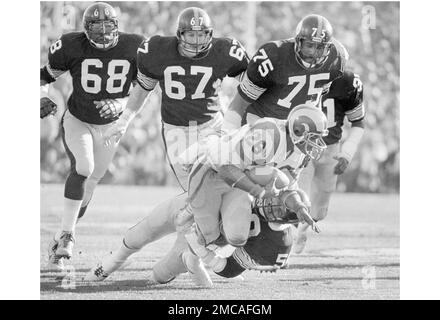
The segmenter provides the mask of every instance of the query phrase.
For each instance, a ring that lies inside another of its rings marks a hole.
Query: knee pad
[[[76,200],[82,200],[84,196],[85,188],[85,182],[87,178],[88,177],[80,175],[74,171],[71,171],[66,181],[65,186],[64,197],[69,199]]]

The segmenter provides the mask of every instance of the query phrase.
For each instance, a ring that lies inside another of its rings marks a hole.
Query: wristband
[[[44,97],[48,97],[48,95],[49,85],[47,84],[43,86],[40,86],[40,99]]]

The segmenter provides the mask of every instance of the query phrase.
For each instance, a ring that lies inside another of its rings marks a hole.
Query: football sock
[[[123,243],[119,249],[113,254],[113,260],[118,261],[124,261],[128,259],[128,257],[134,253],[135,253],[140,250],[138,249],[133,249],[128,247],[125,243],[125,239],[124,238]]]
[[[86,205],[80,208],[78,216],[77,221],[76,223],[80,222],[79,221],[84,215],[87,209],[88,205]]]
[[[73,199],[64,198],[64,209],[61,226],[61,230],[64,231],[73,232],[80,208],[82,201],[83,200],[71,200]]]

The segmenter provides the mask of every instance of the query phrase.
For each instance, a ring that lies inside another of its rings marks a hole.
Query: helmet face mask
[[[295,106],[289,114],[287,121],[287,126],[290,138],[295,146],[303,153],[314,159],[318,159],[326,148],[326,145],[322,137],[328,135],[327,123],[327,119],[324,113],[317,107],[306,104]]]
[[[286,224],[296,224],[299,220],[296,213],[288,209],[284,204],[280,197],[274,197],[272,198],[260,199],[256,199],[254,204],[254,208],[261,217],[266,221],[271,223]]]
[[[303,66],[307,68],[316,68],[320,66],[325,60],[329,54],[330,50],[330,43],[321,43],[315,42],[300,38],[297,43],[297,55],[301,60]]]
[[[213,30],[211,20],[207,13],[202,9],[194,7],[189,7],[191,8],[184,9],[179,15],[177,22],[177,35],[179,52],[184,56],[190,58],[194,58],[209,51],[212,45]]]
[[[83,19],[83,23],[86,35],[92,46],[99,49],[107,50],[115,46],[118,41],[118,22],[115,10],[109,5],[105,3],[97,3],[88,7],[84,13]]]
[[[205,51],[209,50],[212,39],[212,30],[203,30],[199,31],[187,30],[180,33],[179,43],[183,52],[184,52],[186,56],[190,57],[194,57],[201,53],[205,52]]]
[[[309,156],[314,160],[319,159],[322,153],[327,147],[323,139],[321,134],[313,133],[306,133],[304,136],[304,140],[300,141],[296,145],[303,153]]]

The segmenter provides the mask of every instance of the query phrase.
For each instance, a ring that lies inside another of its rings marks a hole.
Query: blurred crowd
[[[345,45],[350,55],[348,68],[359,74],[364,84],[364,97],[367,110],[365,134],[358,151],[348,171],[338,179],[338,190],[353,192],[398,192],[400,177],[399,157],[400,153],[399,130],[399,83],[400,73],[399,2],[203,2],[150,2],[111,2],[119,14],[120,30],[143,34],[147,37],[157,34],[164,35],[174,35],[176,31],[176,19],[179,12],[187,6],[198,6],[207,10],[213,20],[215,36],[234,37],[241,41],[251,56],[259,46],[268,41],[293,37],[296,25],[302,16],[311,13],[323,14],[333,25],[336,38]],[[150,102],[132,124],[122,140],[114,160],[101,183],[152,185],[176,184],[175,180],[166,160],[161,136],[160,115],[160,89],[156,88]],[[59,132],[59,122],[71,90],[70,76],[66,73],[50,89],[50,95],[60,107],[56,116],[41,120],[41,183],[64,182],[70,165],[64,151]],[[62,33],[82,29],[82,13],[91,2],[41,2],[41,65],[46,64],[48,48]],[[226,107],[235,92],[235,86],[225,81],[222,88],[221,97]]]

